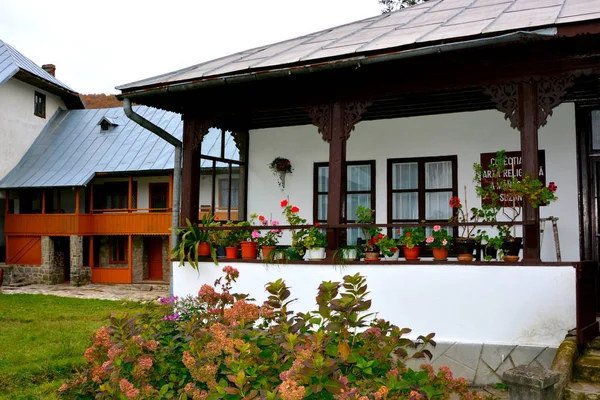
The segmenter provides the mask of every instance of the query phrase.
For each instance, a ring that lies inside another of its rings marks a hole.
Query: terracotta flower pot
[[[245,242],[241,242],[241,253],[242,259],[256,259],[257,257],[257,243],[255,242],[243,241]]]
[[[446,247],[442,247],[440,248],[432,248],[434,260],[441,261],[445,261],[446,259],[447,261],[448,251]]]
[[[271,252],[276,249],[276,246],[263,246],[261,247],[262,253],[262,259],[264,260],[268,260]]]
[[[237,247],[227,247],[225,248],[226,252],[226,258],[229,259],[237,259]]]
[[[404,256],[407,261],[415,261],[419,260],[420,250],[421,249],[417,246],[411,248],[405,247],[403,247]]]
[[[198,248],[198,256],[210,256],[210,247],[208,242],[200,242]]]
[[[380,260],[379,255],[379,251],[366,251],[364,260],[367,261],[376,261]]]

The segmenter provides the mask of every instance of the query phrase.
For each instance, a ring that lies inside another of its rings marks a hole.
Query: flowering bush
[[[217,279],[214,286],[202,285],[192,311],[176,318],[163,320],[160,313],[172,316],[180,300],[170,299],[159,306],[158,312],[141,315],[133,319],[112,317],[110,326],[102,327],[96,332],[92,346],[85,351],[87,366],[59,389],[59,394],[65,398],[164,399],[261,399],[284,400],[315,399],[347,400],[356,399],[448,399],[451,395],[468,400],[481,398],[469,392],[466,381],[462,378],[455,380],[447,368],[441,367],[437,373],[426,363],[416,371],[406,367],[407,359],[431,357],[431,353],[425,348],[428,344],[435,345],[432,334],[420,336],[416,342],[403,337],[410,329],[402,329],[384,320],[372,318],[365,278],[359,275],[345,276],[342,282],[323,282],[319,287],[316,299],[318,309],[314,312],[293,314],[289,309],[291,292],[282,279],[267,284],[268,299],[263,305],[256,304],[243,295],[231,293],[231,286],[240,274],[233,267],[225,266],[225,277]]]
[[[400,229],[396,232],[400,235],[398,240],[398,244],[405,247],[410,248],[417,246],[422,243],[425,239],[425,230],[421,227],[416,227],[412,228],[408,227],[401,230]]]
[[[432,235],[426,238],[425,242],[429,246],[437,249],[442,248],[447,248],[451,245],[452,237],[448,233],[447,229],[442,229],[438,224],[433,227]]]
[[[257,241],[259,246],[273,246],[277,245],[282,235],[282,230],[275,228],[267,231],[263,231],[262,235],[257,231],[253,231],[258,233],[258,237]],[[278,226],[280,221],[274,220],[270,220],[266,219],[262,214],[258,218],[259,222],[264,226]]]
[[[292,205],[286,200],[282,200],[280,205],[283,208],[282,213],[286,218],[288,225],[306,225],[307,220],[303,218],[298,214],[300,210],[298,207]],[[299,230],[293,229],[290,230],[292,238],[292,248],[296,249],[301,255],[304,255],[304,239],[308,233],[308,229],[304,228],[297,229]]]

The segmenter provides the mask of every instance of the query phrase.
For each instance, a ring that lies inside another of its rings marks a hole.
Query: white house
[[[49,64],[40,67],[8,44],[0,40],[0,140],[3,144],[0,148],[0,180],[17,164],[49,121],[51,121],[60,109],[81,109],[85,107],[77,92],[70,88],[55,77],[56,66]],[[0,246],[0,262],[4,262],[5,252],[4,221],[4,212],[6,205],[4,190],[0,190]]]
[[[329,257],[346,239],[346,229],[351,229],[357,204],[376,209],[376,222],[392,230],[424,220],[445,225],[452,213],[447,200],[457,194],[472,207],[481,205],[472,186],[472,164],[499,150],[515,151],[522,160],[522,172],[537,177],[541,174],[558,185],[558,200],[538,210],[526,204],[518,228],[525,240],[520,263],[464,263],[451,259],[443,264],[424,257],[418,262],[355,262],[337,269],[330,259],[322,263],[300,261],[274,266],[238,261],[231,264],[242,272],[236,290],[264,300],[264,283],[284,277],[298,301],[295,311],[313,310],[317,284],[323,280],[340,280],[344,274],[359,272],[367,276],[374,310],[397,325],[412,328],[415,335],[435,332],[438,343],[433,365],[449,365],[456,374],[478,384],[497,382],[505,370],[522,363],[549,367],[558,346],[569,330],[576,328],[581,342],[599,333],[595,318],[598,221],[597,214],[598,161],[600,153],[600,59],[597,55],[600,27],[599,2],[518,0],[433,0],[423,4],[232,55],[118,87],[129,101],[181,113],[184,119],[182,216],[194,219],[198,209],[200,144],[211,126],[233,131],[245,139],[247,213],[280,216],[280,200],[288,198],[310,222],[320,221],[327,228]],[[175,295],[195,294],[201,284],[214,282],[224,264],[200,263],[200,273],[173,263]],[[294,168],[282,192],[266,165],[277,156],[289,158]],[[557,216],[562,256],[559,263],[552,234],[540,235],[540,218]]]

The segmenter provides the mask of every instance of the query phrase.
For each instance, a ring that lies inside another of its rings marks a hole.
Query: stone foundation
[[[529,346],[457,343],[438,342],[435,348],[429,348],[434,357],[429,361],[425,359],[409,361],[408,366],[412,368],[417,368],[424,363],[431,363],[436,369],[443,365],[450,368],[455,378],[463,377],[471,384],[477,386],[489,385],[502,382],[503,373],[518,366],[528,365],[550,369],[556,353],[557,348]]]
[[[58,284],[64,282],[63,273],[64,275],[63,267],[57,261],[55,251],[53,238],[48,236],[42,236],[41,239],[42,261],[41,267],[36,271],[32,269],[31,279],[30,283],[51,284]]]
[[[133,256],[133,283],[140,283],[147,279],[148,275],[148,264],[146,252],[144,250],[144,237],[140,236],[135,236],[132,238],[133,248],[132,252]]]
[[[70,281],[72,285],[79,286],[85,285],[91,282],[91,268],[88,266],[84,266],[83,259],[83,237],[76,235],[70,235]]]

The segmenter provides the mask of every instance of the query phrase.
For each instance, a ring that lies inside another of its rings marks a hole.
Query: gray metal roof
[[[23,55],[7,43],[1,40],[0,41],[0,85],[4,83],[16,74],[20,69],[38,77],[66,90],[73,92],[75,91],[60,81],[55,77],[37,65],[31,60]]]
[[[245,51],[162,75],[116,87],[124,91],[142,87],[166,85],[217,76],[226,76],[255,71],[267,70],[287,64],[309,64],[325,59],[342,59],[365,54],[384,53],[392,49],[400,50],[404,47],[423,47],[430,44],[461,39],[472,39],[481,35],[492,36],[510,32],[534,30],[538,28],[557,26],[563,24],[600,19],[600,0],[432,0],[422,4],[318,32],[290,40]]]
[[[0,188],[58,187],[86,185],[97,173],[118,173],[172,170],[174,163],[174,147],[151,132],[143,128],[126,117],[122,108],[109,108],[107,109],[61,110],[54,115],[20,161],[0,183]],[[134,106],[134,111],[170,133],[178,139],[182,138],[183,123],[179,114],[143,106]],[[201,153],[219,158],[221,149],[219,130],[211,128],[201,144]],[[231,135],[226,133],[225,156],[231,159],[239,159],[239,153]],[[102,131],[99,123],[103,120],[118,122],[109,131]],[[201,167],[212,167],[212,161],[202,159]],[[221,162],[216,167],[225,166]]]

